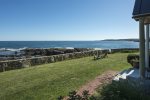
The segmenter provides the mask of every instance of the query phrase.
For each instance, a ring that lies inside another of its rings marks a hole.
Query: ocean
[[[137,48],[139,47],[139,43],[138,42],[126,41],[0,41],[0,48],[2,49],[6,48],[4,49],[13,49],[28,48],[64,48],[68,47],[77,48],[98,48],[109,49],[124,48]]]
[[[139,46],[138,42],[126,41],[0,41],[0,56],[7,55],[15,55],[16,51],[18,53],[16,54],[21,54],[20,50],[22,50],[28,48],[92,48],[109,49],[126,48],[138,48]]]

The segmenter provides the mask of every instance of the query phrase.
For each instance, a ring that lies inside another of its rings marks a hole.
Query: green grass
[[[58,96],[63,95],[67,95],[69,91],[74,90],[76,90],[81,86],[90,80],[94,79],[97,76],[103,73],[104,71],[109,70],[122,70],[129,67],[130,66],[127,62],[127,57],[128,53],[118,53],[114,54],[110,54],[108,56],[110,57],[100,60],[93,61],[93,57],[88,57],[84,58],[65,61],[54,63],[49,64],[41,65],[34,67],[16,70],[4,72],[0,73],[0,100],[55,100]]]

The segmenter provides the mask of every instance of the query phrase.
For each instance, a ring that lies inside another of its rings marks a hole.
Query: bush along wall
[[[69,53],[56,55],[48,56],[44,56],[31,58],[21,59],[15,60],[1,61],[0,64],[0,72],[11,70],[24,68],[33,66],[38,65],[50,63],[54,63],[55,62],[67,60],[72,59],[80,58],[84,57],[93,56],[99,54],[103,56],[105,56],[106,53],[108,53],[108,50],[93,50],[89,51],[79,52]]]
[[[139,68],[139,57],[140,59],[139,54],[129,54],[127,57],[127,62],[131,64],[131,66],[135,68]],[[149,62],[150,64],[150,60],[149,58]],[[150,55],[149,56],[150,58]],[[150,67],[150,66],[149,65],[149,67]]]
[[[129,54],[127,57],[127,62],[131,64],[131,66],[135,68],[139,68],[139,55],[137,54]]]
[[[124,53],[134,53],[139,51],[139,49],[137,48],[123,48],[119,49],[111,49],[111,51],[109,52],[114,53],[119,53],[117,52]]]

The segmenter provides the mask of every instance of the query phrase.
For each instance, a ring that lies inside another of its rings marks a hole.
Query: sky
[[[132,17],[132,13],[134,5],[135,0],[0,0],[0,41],[45,41],[70,40],[68,41],[75,40],[93,40],[114,39],[137,38],[138,38],[138,23]]]

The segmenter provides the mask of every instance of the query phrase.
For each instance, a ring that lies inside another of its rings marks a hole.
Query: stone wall
[[[69,53],[56,55],[48,56],[35,57],[31,58],[21,59],[15,60],[1,61],[0,64],[0,72],[11,70],[24,68],[33,66],[38,65],[50,63],[54,63],[55,62],[67,60],[72,59],[85,57],[97,55],[97,54],[102,55],[106,55],[104,54],[108,53],[108,50],[92,50],[90,51],[79,52]]]

